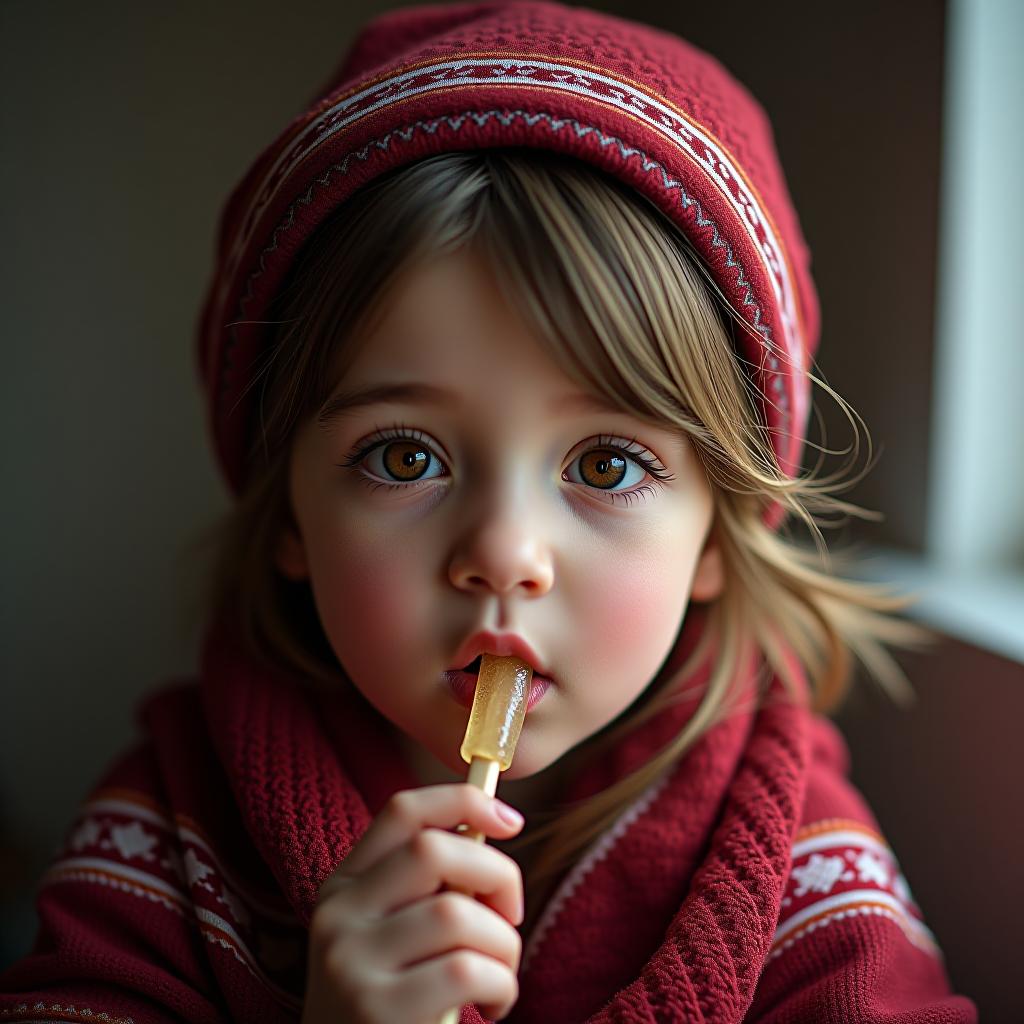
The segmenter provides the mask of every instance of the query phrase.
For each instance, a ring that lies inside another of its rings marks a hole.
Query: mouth
[[[478,676],[482,660],[482,655],[479,655],[461,669],[453,670]],[[550,678],[534,670],[532,678],[542,680],[549,684],[553,681]]]
[[[485,653],[500,657],[515,656],[530,665],[536,674],[547,677],[547,667],[536,651],[523,637],[513,633],[500,634],[487,630],[482,630],[469,637],[454,655],[453,660],[472,663]]]
[[[482,654],[478,656],[461,669],[450,669],[443,673],[445,680],[457,702],[468,708],[472,708],[482,658]],[[535,672],[532,676],[526,709],[527,713],[539,702],[552,684],[552,680]]]

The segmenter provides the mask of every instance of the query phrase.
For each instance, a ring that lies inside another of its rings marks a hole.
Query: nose
[[[550,591],[554,581],[553,557],[548,537],[538,515],[529,513],[525,500],[511,501],[506,497],[486,504],[477,511],[457,543],[450,560],[448,573],[451,583],[460,590],[503,596],[521,591],[523,596],[538,597]]]

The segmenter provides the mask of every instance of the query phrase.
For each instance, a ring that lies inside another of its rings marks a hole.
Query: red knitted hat
[[[713,58],[671,34],[593,11],[543,1],[424,6],[389,12],[370,22],[316,100],[263,152],[232,194],[222,215],[215,270],[201,319],[199,356],[217,454],[230,485],[237,493],[244,484],[253,408],[252,391],[246,387],[269,339],[263,316],[306,239],[329,214],[363,185],[393,168],[445,151],[505,146],[538,147],[577,157],[610,173],[645,195],[679,225],[702,255],[721,290],[752,329],[738,329],[739,353],[762,398],[763,412],[781,468],[790,475],[798,472],[809,401],[808,365],[817,345],[819,315],[806,246],[778,162],[768,121],[760,106]],[[777,524],[777,507],[766,518]]]

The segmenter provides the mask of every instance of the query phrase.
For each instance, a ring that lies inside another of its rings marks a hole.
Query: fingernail
[[[525,819],[520,813],[510,806],[499,800],[495,799],[495,810],[499,818],[505,823],[510,826],[522,826]]]

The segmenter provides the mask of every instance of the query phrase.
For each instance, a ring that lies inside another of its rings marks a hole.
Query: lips
[[[481,632],[472,636],[462,645],[454,660],[455,666],[444,672],[444,677],[455,699],[466,707],[472,707],[482,656],[485,652],[499,657],[514,656],[528,663],[533,670],[526,710],[530,711],[540,700],[553,683],[539,657],[526,641],[514,634],[500,635],[488,632]]]
[[[475,634],[465,641],[456,654],[453,660],[452,671],[464,671],[484,653],[489,653],[500,657],[515,656],[528,663],[534,671],[535,677],[545,678],[550,682],[549,672],[538,655],[525,639],[515,634],[496,634],[486,630]]]
[[[478,663],[473,671],[468,671],[455,669],[446,671],[443,675],[446,683],[457,702],[468,708],[472,707],[473,701],[478,680]],[[551,680],[545,677],[534,674],[531,680],[526,709],[527,714],[539,702],[551,685]]]
[[[478,655],[475,659],[462,668],[447,670],[450,672],[456,672],[474,676],[478,676],[482,659],[482,655]],[[538,672],[534,671],[533,678],[549,684],[553,681],[548,677]]]

